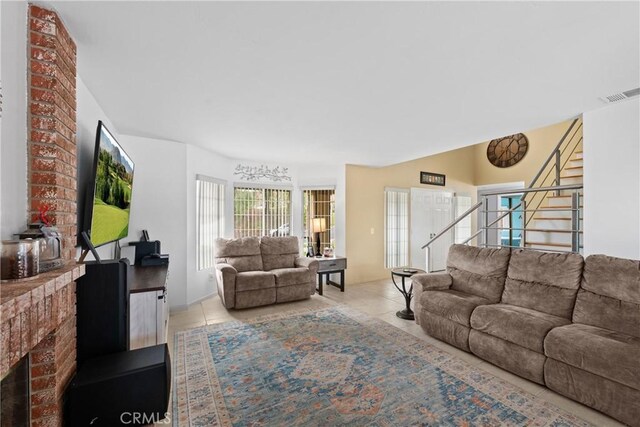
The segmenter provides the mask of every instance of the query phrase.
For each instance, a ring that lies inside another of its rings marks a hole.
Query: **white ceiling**
[[[198,145],[230,157],[269,162],[343,162],[383,166],[558,122],[604,105],[598,97],[640,86],[640,46],[639,2],[624,3],[602,2],[486,2],[402,2],[53,2],[78,43],[78,72],[120,133],[161,138]]]

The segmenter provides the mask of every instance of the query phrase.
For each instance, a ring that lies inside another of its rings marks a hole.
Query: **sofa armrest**
[[[440,290],[449,289],[452,284],[452,278],[450,274],[446,272],[441,272],[437,273],[425,273],[417,274],[411,277],[414,288],[419,287],[424,291],[433,290]]]
[[[223,303],[226,308],[233,308],[235,305],[235,289],[237,270],[229,264],[224,263],[220,263],[215,265],[217,283],[218,293]]]
[[[411,277],[413,289],[413,310],[415,314],[415,320],[417,324],[420,324],[420,314],[422,306],[421,301],[421,296],[424,291],[443,289],[449,289],[452,283],[452,279],[450,275],[446,273],[430,273],[416,274]]]
[[[309,288],[309,294],[312,295],[316,292],[316,278],[319,267],[319,263],[316,259],[307,257],[297,257],[295,260],[295,266],[298,267],[307,268],[309,272],[308,280]]]
[[[319,263],[316,259],[307,257],[299,257],[295,259],[295,266],[298,267],[302,267],[307,268],[315,275],[317,272],[319,268]]]

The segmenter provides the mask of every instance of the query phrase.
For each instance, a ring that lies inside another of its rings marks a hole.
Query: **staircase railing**
[[[478,231],[459,243],[468,244],[482,234],[483,238],[481,245],[485,247],[515,247],[527,249],[523,246],[518,246],[489,243],[489,236],[492,229],[496,231],[504,230],[521,231],[521,245],[525,240],[527,231],[539,232],[570,233],[571,239],[570,250],[562,249],[547,249],[555,246],[551,244],[544,250],[552,252],[579,252],[581,247],[581,240],[582,230],[580,216],[580,203],[582,184],[566,185],[560,185],[561,172],[582,141],[581,137],[576,140],[576,136],[582,127],[582,122],[581,118],[575,118],[556,146],[526,189],[489,192],[482,195],[481,200],[459,216],[421,247],[426,250],[426,267],[428,272],[434,271],[431,264],[431,247],[459,223],[476,212],[480,212],[484,218],[483,225],[478,227]],[[571,201],[571,207],[558,207],[556,211],[570,211],[571,225],[570,230],[554,229],[534,229],[526,227],[537,212],[546,210],[540,207],[542,202],[551,191],[560,196],[562,191],[570,191]],[[504,195],[516,195],[523,194],[519,203],[507,210],[489,210],[489,198]],[[509,227],[498,227],[499,222],[515,212],[520,212],[524,215],[523,227],[517,228],[512,227],[509,221]],[[489,222],[491,213],[498,214],[497,218]],[[553,177],[549,183],[549,177],[553,171]],[[544,173],[544,178],[539,180]]]
[[[561,139],[530,183],[529,188],[548,186],[561,186],[561,172],[577,149],[582,141],[582,137],[577,138],[578,133],[582,128],[582,120],[579,118],[574,119]],[[522,197],[527,205],[535,205],[535,209],[539,208],[549,192],[540,192],[531,194],[531,197]],[[528,225],[534,216],[525,217],[525,225]],[[560,196],[560,190],[555,190],[556,195]],[[543,174],[544,178],[540,179]]]

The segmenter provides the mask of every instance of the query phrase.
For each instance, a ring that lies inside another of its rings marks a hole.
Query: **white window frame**
[[[216,238],[223,236],[225,228],[225,207],[226,189],[227,181],[198,174],[196,176],[196,253],[197,271],[213,268],[214,264],[213,246]]]
[[[313,247],[316,248],[315,236],[309,234],[308,236],[309,230],[305,221],[305,203],[306,205],[305,194],[306,191],[333,191],[333,195],[334,199],[330,208],[333,212],[334,223],[331,223],[331,214],[329,220],[328,229],[330,237],[330,241],[328,244],[335,252],[335,247],[337,216],[335,209],[336,201],[336,185],[317,185],[315,186],[300,186],[301,208],[301,232],[302,230],[301,238],[305,254],[308,248],[306,247],[313,243]],[[305,242],[305,237],[308,240]]]
[[[289,191],[289,205],[288,207],[289,215],[285,217],[287,219],[289,226],[289,233],[286,235],[292,235],[293,228],[292,224],[293,214],[293,196],[294,192],[292,186],[288,186],[268,184],[240,183],[234,183],[233,204],[233,215],[234,221],[233,225],[234,233],[234,237],[237,237],[236,220],[237,213],[236,212],[236,189],[247,189],[251,190],[256,189],[282,191]],[[265,223],[266,217],[263,217],[261,229],[259,235],[262,236],[268,236],[270,232],[271,228]],[[265,199],[263,195],[263,204]]]
[[[403,188],[385,188],[384,193],[384,258],[385,268],[389,269],[408,266],[410,254],[410,190]]]

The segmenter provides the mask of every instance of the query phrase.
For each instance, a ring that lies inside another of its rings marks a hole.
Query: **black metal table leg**
[[[402,289],[397,284],[394,276],[392,273],[392,280],[396,288],[402,293],[405,298],[406,308],[403,310],[397,312],[396,315],[397,317],[408,320],[415,320],[414,312],[410,309],[410,302],[412,297],[413,283],[408,291],[406,288],[405,277],[401,275],[402,281]]]

